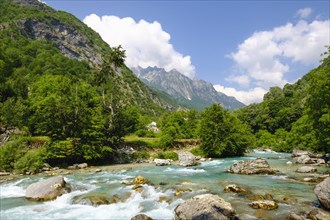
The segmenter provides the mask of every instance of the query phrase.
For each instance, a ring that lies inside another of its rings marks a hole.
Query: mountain
[[[213,103],[220,103],[224,107],[231,110],[244,107],[245,105],[237,100],[233,97],[226,96],[225,94],[217,92],[214,88],[212,84],[202,80],[198,79],[191,79],[182,74],[174,69],[168,72],[164,68],[152,67],[144,68],[138,67],[136,68],[132,68],[133,73],[134,73],[144,82],[152,88],[157,91],[165,92],[174,98],[175,102],[181,105],[199,110],[209,107]]]
[[[4,102],[10,97],[27,97],[29,87],[38,80],[39,76],[57,68],[62,68],[62,74],[70,74],[70,67],[64,67],[64,62],[79,62],[79,65],[84,66],[85,70],[78,74],[71,70],[77,77],[86,80],[91,80],[98,71],[102,68],[102,64],[108,59],[112,51],[108,44],[104,42],[98,34],[74,16],[68,13],[61,11],[57,11],[37,0],[0,0],[0,37],[1,41],[0,60],[6,63],[6,73],[2,72],[0,88],[0,101]],[[158,112],[162,112],[164,108],[171,108],[169,104],[158,98],[156,94],[142,83],[124,64],[121,68],[116,68],[116,77],[113,79],[118,87],[117,95],[121,97],[121,106],[135,105],[143,111],[155,114]],[[36,60],[41,59],[44,55],[43,63],[36,63]],[[23,85],[19,92],[15,85]],[[54,56],[58,57],[57,61]],[[61,57],[62,54],[65,58]]]

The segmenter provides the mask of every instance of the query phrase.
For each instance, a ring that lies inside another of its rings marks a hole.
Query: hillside
[[[118,145],[124,135],[132,131],[141,115],[157,117],[172,106],[157,97],[155,93],[143,84],[125,65],[125,51],[120,47],[109,47],[98,34],[72,15],[65,12],[55,10],[36,0],[0,0],[0,133],[5,135],[14,128],[20,129],[19,134],[24,134],[32,137],[19,137],[1,148],[2,154],[10,160],[9,169],[13,169],[14,161],[20,159],[31,164],[37,164],[41,157],[52,163],[63,163],[90,160],[107,160],[111,157],[112,148]],[[39,138],[34,136],[43,136]]]
[[[330,140],[329,136],[330,130],[330,67],[329,46],[328,51],[325,53],[321,65],[305,75],[294,84],[286,84],[283,89],[276,87],[272,87],[264,96],[263,102],[258,104],[253,104],[239,110],[236,113],[240,120],[250,125],[258,140],[257,146],[274,146],[274,149],[287,152],[295,148],[309,149],[315,151],[330,152]]]
[[[79,61],[80,66],[88,62],[87,70],[83,73],[91,76],[93,71],[99,71],[104,60],[108,59],[111,49],[101,38],[98,34],[72,15],[61,11],[56,11],[44,4],[36,0],[17,0],[11,1],[5,0],[1,0],[1,21],[0,25],[1,35],[2,57],[15,56],[19,57],[30,56],[30,59],[35,58],[51,49],[56,56],[64,55],[65,57]],[[127,67],[123,66],[117,73],[118,76],[116,84],[120,84],[120,88],[119,92],[122,99],[122,105],[135,105],[147,112],[155,114],[168,105],[159,99],[133,75]],[[24,76],[15,74],[15,71],[20,68],[32,68],[22,60],[5,74],[5,79],[1,82],[15,81],[19,78],[26,78],[26,72]],[[1,87],[1,99],[3,102],[6,98],[4,94],[9,93]],[[39,44],[41,48],[37,50],[32,44]],[[38,51],[30,51],[23,49],[30,47]],[[48,62],[53,62],[58,65],[58,61],[50,60]],[[39,71],[44,72],[48,70],[45,68]],[[27,80],[25,84],[31,84]],[[69,59],[62,58],[65,60],[69,61]],[[46,66],[46,62],[42,65]],[[82,78],[82,75],[77,76]]]
[[[219,93],[214,89],[212,84],[202,80],[196,79],[191,79],[185,76],[176,70],[172,70],[168,72],[162,68],[152,67],[144,68],[138,67],[131,70],[142,80],[148,85],[152,88],[162,91],[168,94],[173,97],[175,102],[180,105],[198,110],[202,110],[207,107],[211,106],[212,103],[219,103],[225,108],[231,110],[244,107],[245,105],[238,101],[233,97],[229,97],[222,93]]]

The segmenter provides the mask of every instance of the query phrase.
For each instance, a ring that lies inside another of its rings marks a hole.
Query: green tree
[[[328,50],[325,54],[327,57],[322,60],[322,64],[316,69],[312,73],[313,77],[308,88],[309,96],[307,100],[307,113],[312,121],[312,125],[316,135],[317,145],[318,145],[317,150],[325,152],[330,152],[330,90],[330,46],[328,46]]]
[[[236,117],[232,115],[227,111],[222,108],[219,104],[213,104],[212,106],[204,110],[201,117],[200,136],[202,143],[201,148],[205,154],[212,157],[235,156],[242,155],[247,147],[251,146],[253,143],[253,137],[248,126],[242,124]]]

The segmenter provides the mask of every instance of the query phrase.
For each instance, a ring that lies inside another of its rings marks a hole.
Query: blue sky
[[[288,82],[293,82],[313,68],[318,65],[319,55],[325,51],[324,45],[330,45],[329,1],[195,1],[113,1],[83,0],[79,1],[65,0],[44,0],[47,4],[56,9],[66,11],[73,14],[99,33],[112,46],[122,44],[127,51],[127,65],[132,66],[140,65],[144,67],[157,65],[168,70],[175,68],[191,78],[195,77],[211,82],[220,91],[233,96],[247,104],[261,101],[263,94],[272,86],[282,86]]]

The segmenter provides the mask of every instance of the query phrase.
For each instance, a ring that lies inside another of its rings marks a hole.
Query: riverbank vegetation
[[[149,116],[134,106],[121,108],[114,105],[114,96],[106,96],[102,86],[94,88],[89,84],[79,78],[74,81],[74,76],[48,75],[41,75],[31,87],[25,99],[17,91],[0,104],[2,125],[17,127],[25,131],[28,135],[15,137],[1,147],[1,159],[0,170],[23,172],[39,169],[45,161],[51,164],[69,164],[86,161],[111,162],[112,151],[125,145],[130,146],[144,146],[143,150],[135,152],[136,159],[148,159],[152,150],[158,158],[177,159],[173,149],[184,145],[181,140],[198,140],[199,144],[192,149],[193,153],[207,157],[222,157],[243,155],[246,149],[256,147],[267,147],[277,151],[290,152],[294,148],[308,149],[317,152],[325,153],[329,151],[329,109],[330,73],[329,56],[326,56],[319,67],[313,70],[293,85],[288,84],[282,89],[274,87],[266,94],[262,103],[248,106],[235,112],[230,112],[215,104],[201,112],[184,109],[173,111],[167,111],[160,117]],[[16,88],[9,89],[14,92]]]
[[[22,172],[37,170],[46,162],[52,165],[68,165],[87,161],[91,163],[112,163],[115,151],[126,146],[145,146],[140,152],[136,152],[136,158],[147,158],[152,150],[157,149],[159,157],[175,159],[173,147],[183,147],[181,140],[196,140],[200,143],[191,150],[196,154],[208,157],[217,157],[240,156],[249,148],[264,147],[279,151],[290,151],[294,148],[308,149],[323,153],[330,152],[330,64],[329,51],[323,55],[321,65],[307,74],[295,83],[285,85],[283,89],[274,86],[265,96],[262,103],[251,105],[231,113],[216,103],[200,112],[190,109],[180,108],[174,109],[159,98],[139,80],[133,74],[124,64],[126,54],[121,46],[109,47],[98,35],[77,19],[64,12],[57,12],[47,6],[37,2],[31,7],[26,7],[7,0],[1,0],[0,61],[0,170]],[[63,50],[63,38],[68,46],[76,40],[80,42],[79,46]],[[58,42],[57,29],[63,29],[65,34]],[[14,128],[20,131],[14,134],[7,133]],[[90,59],[99,57],[99,62]],[[140,137],[135,140],[129,137]]]

